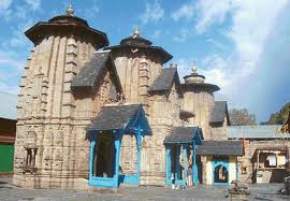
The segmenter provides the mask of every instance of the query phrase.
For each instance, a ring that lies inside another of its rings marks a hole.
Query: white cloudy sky
[[[77,15],[86,19],[93,26],[107,33],[111,44],[116,44],[123,38],[129,35],[133,26],[140,25],[143,36],[153,41],[155,45],[160,45],[169,51],[174,57],[171,62],[178,63],[181,77],[189,72],[194,62],[201,72],[207,76],[207,81],[219,85],[222,89],[217,95],[218,99],[227,99],[231,107],[245,107],[257,115],[259,121],[266,120],[270,114],[276,111],[286,102],[290,100],[290,84],[288,78],[290,74],[290,15],[290,0],[141,0],[137,1],[133,0],[120,1],[106,0],[73,0],[74,7]],[[46,20],[57,14],[62,14],[68,0],[0,0],[0,91],[17,93],[19,79],[27,56],[32,44],[23,36],[23,31],[40,20]]]

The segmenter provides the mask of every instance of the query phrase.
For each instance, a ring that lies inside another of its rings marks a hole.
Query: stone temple
[[[90,27],[86,20],[76,17],[70,6],[65,15],[56,16],[45,22],[39,22],[24,33],[34,45],[25,67],[20,85],[19,101],[17,106],[18,118],[15,148],[13,181],[15,185],[30,188],[65,188],[86,189],[94,187],[117,187],[122,184],[131,185],[155,185],[164,186],[173,184],[188,185],[187,176],[191,177],[193,184],[229,183],[237,178],[237,157],[243,154],[242,144],[238,141],[227,141],[226,127],[230,124],[226,101],[215,101],[214,92],[218,91],[220,87],[205,82],[205,77],[194,70],[181,81],[175,65],[164,66],[173,57],[163,48],[152,44],[150,40],[143,38],[138,30],[128,37],[121,40],[119,44],[110,46],[106,33]]]

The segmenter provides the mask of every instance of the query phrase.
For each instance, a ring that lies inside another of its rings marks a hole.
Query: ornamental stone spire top
[[[140,31],[138,26],[137,25],[134,29],[132,37],[135,38],[141,37],[140,36]]]
[[[192,73],[195,74],[197,74],[197,69],[198,71],[197,66],[193,65],[192,69]]]
[[[69,0],[69,4],[66,10],[66,14],[69,16],[73,16],[74,14],[74,10],[72,4],[72,0]]]
[[[192,83],[204,83],[205,80],[205,76],[198,73],[198,71],[197,66],[193,64],[192,69],[192,73],[188,75],[187,75],[184,77],[185,81],[187,84]]]

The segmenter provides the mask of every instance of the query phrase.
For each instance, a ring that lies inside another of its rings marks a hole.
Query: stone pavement
[[[209,186],[199,186],[191,189],[181,190],[172,190],[168,188],[158,187],[122,187],[115,192],[107,190],[86,192],[73,190],[61,190],[55,189],[51,190],[45,189],[26,189],[18,188],[10,184],[11,178],[0,178],[0,201],[163,201],[168,200],[177,201],[224,201],[229,200],[226,196],[227,192],[227,188],[222,186],[217,187]],[[276,192],[283,186],[279,184],[269,184],[265,185],[251,185],[250,187],[251,193],[250,200],[271,201],[289,201],[290,197],[280,195]]]

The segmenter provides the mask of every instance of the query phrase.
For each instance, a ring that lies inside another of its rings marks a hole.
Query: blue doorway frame
[[[120,146],[120,138],[121,132],[115,131],[111,134],[109,132],[108,135],[114,135],[114,147],[115,151],[114,158],[114,173],[113,177],[99,177],[94,175],[95,166],[94,164],[96,144],[98,132],[96,132],[90,143],[90,151],[89,170],[89,185],[101,187],[118,187],[119,183],[119,166]]]
[[[88,129],[87,134],[90,141],[90,146],[89,169],[89,185],[102,188],[116,188],[122,183],[133,185],[139,185],[141,180],[141,159],[142,145],[142,141],[145,135],[151,134],[151,130],[143,109],[140,105],[135,115],[129,118],[126,122],[126,124],[122,124],[122,128],[105,129],[94,127]],[[96,149],[98,139],[98,135],[106,133],[105,134],[109,135],[113,135],[114,150],[114,158],[113,162],[114,174],[112,177],[106,177],[96,176],[95,172],[95,164],[94,160],[98,153],[95,153],[100,150]],[[136,173],[128,175],[121,173],[120,169],[122,164],[120,163],[121,155],[121,151],[122,139],[124,135],[134,135],[136,138]]]

